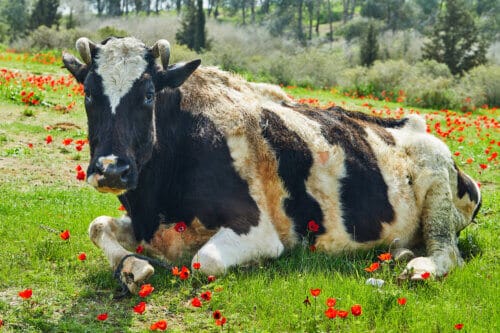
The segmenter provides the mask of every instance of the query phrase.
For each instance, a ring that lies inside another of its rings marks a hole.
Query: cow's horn
[[[159,39],[154,45],[152,49],[153,54],[156,58],[160,57],[162,65],[164,69],[167,69],[169,63],[170,51],[170,44],[167,40],[163,39]]]
[[[80,37],[76,42],[76,47],[79,52],[82,59],[89,66],[92,60],[91,55],[91,50],[95,49],[96,45],[86,37]]]

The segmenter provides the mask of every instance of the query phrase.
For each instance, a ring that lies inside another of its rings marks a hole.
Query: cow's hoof
[[[120,273],[120,280],[126,285],[128,289],[132,294],[136,294],[139,290],[142,283],[154,274],[154,268],[150,265],[148,261],[134,257],[126,258],[123,263],[123,267]]]
[[[407,262],[415,257],[415,255],[411,250],[404,248],[397,248],[392,251],[391,252],[392,258],[397,262]]]
[[[404,270],[399,277],[401,279],[409,279],[415,281],[423,280],[427,279],[431,277],[435,277],[437,268],[433,260],[427,257],[418,257],[413,259],[409,262]]]

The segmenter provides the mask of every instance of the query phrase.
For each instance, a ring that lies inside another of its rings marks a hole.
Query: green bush
[[[471,109],[475,107],[479,107],[485,104],[489,105],[491,107],[496,106],[500,106],[500,66],[496,65],[491,65],[489,66],[479,66],[474,68],[463,77],[457,85],[457,92],[460,98],[463,102],[463,107]]]
[[[30,33],[26,38],[17,41],[12,45],[17,51],[30,52],[41,50],[54,49],[73,49],[76,41],[79,37],[92,35],[91,33],[85,30],[77,29],[69,29],[71,30],[61,29],[57,30],[53,28],[49,28],[42,25]]]
[[[96,32],[96,36],[98,40],[99,41],[103,40],[109,37],[125,37],[130,35],[127,31],[113,27],[114,26],[106,26],[101,28]]]

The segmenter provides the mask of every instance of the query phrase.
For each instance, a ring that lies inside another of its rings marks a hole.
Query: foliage
[[[58,9],[60,1],[58,0],[37,0],[33,10],[31,14],[30,21],[30,28],[35,29],[43,25],[50,28],[54,25],[59,25],[60,16],[62,16],[58,13]]]
[[[375,61],[378,57],[379,46],[377,38],[378,34],[375,27],[373,23],[370,23],[368,29],[360,47],[360,57],[362,66],[370,67]]]
[[[205,16],[203,8],[203,0],[186,0],[186,6],[184,13],[181,27],[176,34],[176,40],[179,44],[184,45],[193,50],[200,52],[208,47],[206,36],[205,23]]]
[[[28,27],[28,19],[27,21],[28,14],[26,10],[26,0],[19,0],[17,1],[8,1],[4,3],[0,14],[3,19],[8,26],[8,31],[9,41],[12,41],[24,35]]]
[[[425,44],[423,50],[425,59],[432,59],[446,64],[454,75],[458,74],[460,75],[474,67],[486,63],[486,45],[479,35],[471,14],[468,12],[463,0],[445,0],[446,8],[444,13],[440,16],[432,34],[430,42]]]

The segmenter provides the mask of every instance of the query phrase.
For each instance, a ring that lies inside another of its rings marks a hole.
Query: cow
[[[285,250],[306,242],[332,255],[390,245],[396,258],[406,258],[407,262],[401,278],[419,280],[425,271],[438,278],[463,263],[457,244],[458,233],[474,220],[481,203],[481,194],[476,182],[457,168],[445,143],[426,132],[426,123],[420,116],[410,115],[402,119],[381,118],[336,107],[323,109],[296,103],[279,87],[269,84],[248,82],[239,76],[213,67],[200,66],[200,60],[169,65],[170,45],[167,40],[159,40],[150,48],[134,37],[110,38],[99,44],[82,36],[75,44],[83,61],[68,53],[63,54],[64,67],[84,86],[90,153],[87,182],[99,191],[116,194],[128,213],[120,218],[100,216],[89,225],[89,237],[105,254],[120,279],[132,293],[155,271],[148,258],[134,255],[134,249],[140,244],[153,256],[165,262],[174,262],[188,258],[201,265],[200,270],[207,275],[224,274],[229,268],[261,258],[278,258]],[[425,247],[426,255],[415,257],[411,249],[420,244]]]

